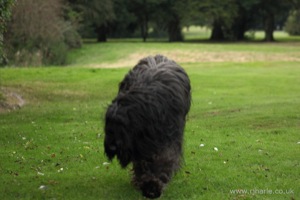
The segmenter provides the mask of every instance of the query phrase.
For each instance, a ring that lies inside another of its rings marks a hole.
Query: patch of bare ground
[[[2,95],[0,96],[2,96],[0,100],[0,113],[10,112],[15,110],[19,109],[24,106],[26,102],[25,101],[21,95],[15,91],[11,89],[7,88],[1,88],[0,91]]]
[[[300,61],[300,54],[295,52],[289,53],[283,53],[251,52],[237,52],[233,51],[223,52],[209,52],[205,51],[201,52],[194,51],[178,50],[172,51],[159,51],[161,52],[150,51],[135,53],[131,54],[125,58],[121,59],[116,62],[112,63],[91,64],[89,67],[98,68],[113,68],[128,67],[132,67],[137,64],[137,61],[141,59],[150,55],[162,54],[174,60],[179,63],[212,62],[247,62],[268,61],[272,61],[276,62],[281,61]]]

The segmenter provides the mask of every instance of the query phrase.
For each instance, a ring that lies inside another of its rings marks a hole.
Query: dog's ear
[[[105,125],[105,141],[104,143],[105,153],[111,161],[116,155],[118,159],[120,164],[124,168],[131,162],[132,156],[132,137],[128,127],[130,127],[128,118],[127,114],[128,108],[115,102],[107,109]]]
[[[111,136],[108,134],[105,135],[104,147],[106,156],[111,160],[114,158],[117,153],[117,147],[115,143],[115,141],[112,136]]]
[[[122,144],[118,144],[120,145],[119,152],[118,150],[117,155],[120,165],[124,168],[132,161],[132,151],[130,146],[127,145],[130,145],[125,143],[127,142],[123,141],[122,140]]]
[[[118,124],[114,124],[114,125],[110,124],[109,126],[106,126],[106,132],[104,144],[105,152],[106,155],[111,161],[116,155],[118,159],[120,164],[124,169],[131,161],[132,156],[131,143],[131,139],[122,125]]]
[[[116,132],[114,122],[114,117],[116,114],[117,107],[113,104],[109,106],[106,112],[105,121],[105,127],[104,129],[105,133],[104,148],[106,156],[111,160],[114,158],[117,153],[116,139],[115,136],[114,132]]]

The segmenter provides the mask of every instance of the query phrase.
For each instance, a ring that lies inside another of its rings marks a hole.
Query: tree
[[[245,32],[250,29],[262,26],[265,32],[265,41],[274,41],[273,33],[275,29],[275,25],[282,24],[288,12],[291,8],[292,3],[299,5],[300,4],[300,0],[289,0],[285,1],[279,0],[222,0],[224,1],[216,0],[189,0],[193,11],[191,14],[200,18],[206,18],[206,24],[212,28],[210,40],[244,40]]]
[[[161,0],[163,1],[159,1],[159,3],[156,8],[154,12],[154,18],[153,20],[156,27],[167,32],[169,42],[183,41],[182,28],[182,22],[187,13],[185,9],[181,9],[188,3],[180,0]]]
[[[233,19],[237,16],[237,9],[238,11],[237,5],[234,0],[222,0],[224,1],[216,0],[190,0],[191,2],[190,6],[195,10],[191,13],[195,16],[206,18],[206,22],[212,29],[210,40],[223,40],[228,39],[230,38],[230,34],[228,34],[228,29],[229,31],[233,23]]]
[[[160,2],[159,0],[127,0],[129,12],[130,12],[134,14],[137,20],[137,22],[140,28],[141,35],[143,39],[144,43],[146,41],[148,37],[149,25],[150,20],[154,19],[153,18],[153,16]]]
[[[131,12],[129,12],[129,6],[128,0],[115,0],[113,1],[114,7],[113,5],[114,9],[115,17],[111,24],[110,29],[110,33],[109,33],[111,37],[132,37],[137,29],[139,25],[138,25],[136,16]]]
[[[230,38],[234,40],[244,40],[246,31],[247,31],[252,28],[254,21],[256,13],[255,10],[255,6],[258,4],[259,0],[246,0],[248,1],[242,0],[236,0],[237,9],[237,13],[233,20],[233,22],[229,28]]]
[[[107,36],[109,28],[110,23],[115,19],[115,16],[113,6],[113,1],[111,0],[79,0],[79,2],[81,9],[83,13],[84,21],[84,27],[93,28],[97,36],[97,41],[99,42],[103,42],[107,41]]]
[[[133,13],[136,16],[137,22],[140,27],[142,37],[145,42],[148,37],[148,32],[151,24],[153,28],[162,30],[168,32],[169,41],[182,41],[183,37],[181,31],[181,15],[180,11],[182,10],[182,6],[180,7],[180,3],[182,4],[183,2],[179,0],[128,0],[129,6],[129,11]]]
[[[274,37],[273,34],[275,29],[276,21],[277,23],[276,18],[277,18],[282,15],[286,15],[286,13],[288,13],[291,8],[291,2],[287,1],[277,0],[260,0],[258,4],[257,5],[257,9],[262,17],[264,26],[265,36],[264,41],[274,41]]]

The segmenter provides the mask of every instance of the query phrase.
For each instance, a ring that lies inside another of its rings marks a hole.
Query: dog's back
[[[191,90],[189,78],[184,69],[175,62],[161,55],[158,55],[154,57],[150,56],[140,60],[138,64],[125,76],[124,80],[120,83],[119,88],[119,94],[124,94],[136,91],[149,89],[149,92],[155,92],[158,90],[162,90],[165,94],[165,92],[169,91],[171,98],[177,98],[181,100],[181,102],[172,102],[177,103],[179,107],[183,109],[183,113],[182,114],[186,115],[189,111],[191,100],[190,90]]]

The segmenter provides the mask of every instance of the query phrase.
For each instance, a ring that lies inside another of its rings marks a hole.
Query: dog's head
[[[162,191],[162,187],[163,187],[159,182],[155,181],[147,181],[149,182],[144,182],[142,186],[141,187],[142,192],[143,196],[147,197],[148,198],[154,199],[155,198],[159,198],[161,195]]]

